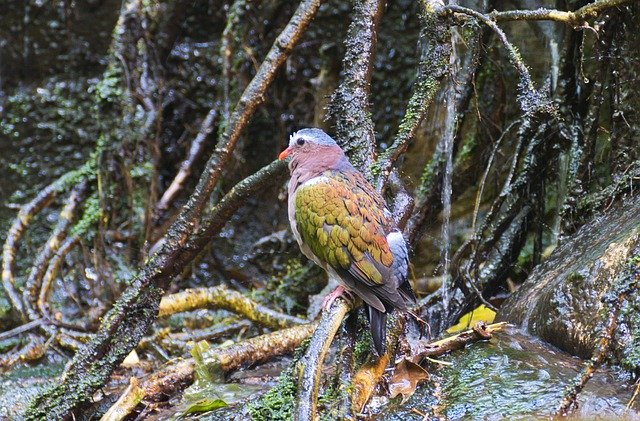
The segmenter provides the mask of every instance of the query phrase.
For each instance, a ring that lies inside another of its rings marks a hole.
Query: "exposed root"
[[[27,344],[17,350],[8,353],[0,358],[0,370],[7,369],[20,362],[29,362],[37,360],[43,356],[48,345],[40,335],[30,334],[27,337]]]
[[[134,410],[136,406],[140,403],[144,396],[144,390],[140,388],[138,379],[135,377],[131,377],[129,385],[114,405],[110,407],[108,411],[102,416],[101,421],[119,421],[123,419]]]
[[[229,289],[224,285],[208,288],[188,289],[178,293],[163,297],[160,303],[159,312],[159,318],[172,314],[202,308],[224,309],[244,316],[248,319],[265,326],[277,329],[307,323],[307,320],[281,313],[268,308],[246,297],[240,293]]]
[[[7,234],[5,242],[3,246],[2,267],[2,282],[13,309],[24,319],[26,319],[26,314],[23,307],[22,300],[15,289],[13,268],[15,263],[16,252],[20,238],[34,216],[51,203],[61,188],[61,179],[57,180],[40,191],[37,196],[28,203],[21,207]]]
[[[345,316],[353,307],[352,303],[338,298],[329,310],[324,312],[316,330],[313,334],[306,353],[299,361],[295,370],[298,374],[298,393],[294,418],[297,420],[317,420],[317,402],[319,391],[321,373],[325,358],[335,335],[340,327]]]
[[[406,110],[395,137],[391,146],[384,151],[377,161],[378,171],[377,190],[383,191],[395,163],[406,151],[421,123],[439,87],[441,81],[447,73],[451,48],[448,26],[443,18],[438,15],[443,6],[441,2],[434,0],[420,2],[422,9],[420,16],[423,27],[421,37],[423,44],[417,76],[413,86],[413,93],[407,104]]]
[[[66,237],[71,226],[76,209],[81,202],[87,189],[87,182],[81,182],[72,191],[65,205],[59,215],[57,223],[52,233],[39,254],[35,258],[23,292],[23,302],[30,320],[35,320],[42,316],[34,308],[38,292],[41,288],[41,283],[50,262]]]
[[[256,109],[265,99],[265,92],[314,17],[320,5],[320,0],[304,0],[300,4],[290,21],[276,39],[256,74],[245,90],[219,138],[214,153],[208,161],[193,194],[169,230],[158,252],[149,259],[112,309],[103,319],[103,323],[91,342],[71,360],[59,384],[33,398],[27,410],[27,419],[38,419],[44,417],[60,419],[88,400],[94,391],[104,383],[120,361],[137,345],[155,319],[160,298],[160,291],[185,264],[193,259],[211,238],[211,232],[221,229],[227,219],[246,199],[246,193],[262,183],[262,177],[283,170],[282,166],[276,164],[269,166],[268,170],[247,178],[246,183],[236,186],[215,208],[211,219],[201,220],[213,189],[217,186],[226,164],[231,157],[240,135]],[[194,234],[194,227],[199,227],[198,232]]]
[[[634,0],[597,0],[580,8],[574,12],[551,9],[539,8],[535,10],[494,11],[489,14],[490,17],[498,21],[506,21],[523,20],[527,21],[546,20],[560,22],[570,26],[575,29],[580,29],[584,28],[588,25],[587,19],[598,15],[604,11],[613,7],[633,3]]]
[[[472,329],[464,331],[455,335],[433,342],[421,344],[414,350],[412,355],[409,359],[415,363],[421,363],[424,359],[441,356],[452,351],[464,348],[469,343],[490,339],[493,333],[501,330],[508,324],[505,322],[496,323],[487,325],[485,322],[478,322]]]
[[[336,127],[335,134],[339,143],[348,154],[352,163],[367,176],[371,179],[372,174],[368,170],[374,162],[375,150],[375,140],[374,125],[369,111],[370,85],[377,41],[378,25],[384,10],[384,2],[379,0],[356,0],[353,4],[352,18],[345,41],[346,51],[343,60],[343,79],[339,86],[334,93],[328,108],[329,116],[336,119]]]
[[[304,340],[311,334],[318,324],[317,322],[296,326],[245,340],[232,345],[210,349],[203,354],[203,363],[212,373],[223,374],[237,369],[244,365],[254,364],[266,361],[273,357],[290,353]],[[137,390],[132,390],[131,386],[127,388],[116,404],[112,408],[116,407],[127,411],[121,416],[123,417],[131,413],[137,404],[143,401],[148,402],[162,402],[192,384],[194,380],[195,361],[193,357],[170,364],[160,371],[151,375]],[[126,406],[120,403],[126,401]]]
[[[47,303],[53,281],[57,275],[60,266],[64,260],[65,256],[69,254],[80,242],[80,237],[76,235],[66,238],[62,243],[56,253],[51,259],[42,279],[42,282],[38,296],[37,305],[38,309],[44,318],[52,321],[52,316],[49,310]]]

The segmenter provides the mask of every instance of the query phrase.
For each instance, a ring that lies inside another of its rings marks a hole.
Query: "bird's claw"
[[[332,292],[325,297],[322,304],[322,310],[329,310],[333,303],[337,298],[341,297],[348,300],[352,300],[353,298],[350,292],[342,286],[340,285]]]

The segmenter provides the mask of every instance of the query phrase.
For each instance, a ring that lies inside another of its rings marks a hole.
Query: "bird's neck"
[[[354,169],[340,148],[334,147],[320,147],[313,153],[301,154],[291,161],[289,166],[291,173],[291,186],[295,189],[303,183],[311,179],[320,175],[324,172],[330,170],[348,171]]]

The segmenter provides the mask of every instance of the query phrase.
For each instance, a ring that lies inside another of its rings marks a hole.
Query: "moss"
[[[429,162],[424,168],[420,179],[420,183],[418,189],[418,197],[422,197],[428,192],[435,181],[437,175],[440,167],[444,161],[443,154],[438,151],[436,151],[433,157]]]
[[[301,343],[301,344],[296,350],[293,360],[287,369],[280,374],[277,384],[260,398],[257,402],[252,403],[249,407],[249,411],[252,420],[261,421],[287,421],[293,419],[294,403],[296,401],[297,389],[294,369],[300,359],[304,354],[308,346],[310,338]]]
[[[292,419],[297,389],[293,372],[293,368],[289,367],[288,369],[282,372],[276,385],[266,393],[262,397],[258,402],[250,405],[249,410],[252,420],[263,421],[276,421],[281,420],[283,421]]]
[[[100,206],[99,199],[97,194],[93,194],[85,201],[84,206],[83,214],[81,218],[74,226],[71,233],[73,237],[83,235],[89,231],[92,227],[98,223],[102,215],[102,211]]]
[[[462,166],[467,164],[467,160],[473,157],[473,153],[475,150],[478,143],[477,142],[474,132],[469,132],[465,137],[462,146],[456,156],[454,166],[455,168],[459,168]]]
[[[617,279],[616,292],[619,296],[621,292],[627,292],[627,297],[621,305],[620,314],[622,328],[617,332],[626,332],[619,341],[622,347],[621,351],[620,362],[624,369],[637,375],[640,371],[640,296],[636,293],[640,282],[640,254],[636,254],[628,259],[625,269]]]
[[[324,271],[316,265],[310,262],[303,265],[299,258],[293,258],[286,262],[284,271],[271,278],[264,290],[259,292],[256,298],[261,301],[267,301],[282,309],[290,314],[294,314],[304,312],[308,306],[308,297],[319,292],[322,287],[325,283],[324,279]]]
[[[323,410],[319,410],[320,416],[320,420],[332,420],[339,419],[339,401],[340,389],[337,382],[331,382],[323,391],[318,398],[318,405]]]

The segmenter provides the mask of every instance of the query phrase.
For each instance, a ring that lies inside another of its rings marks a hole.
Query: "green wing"
[[[296,192],[295,203],[295,217],[298,230],[303,241],[319,259],[326,262],[338,272],[346,271],[359,281],[368,286],[381,285],[393,262],[393,257],[386,238],[390,223],[384,213],[384,203],[382,199],[358,172],[345,173],[334,171],[328,171],[322,174],[326,179],[306,185],[302,185]]]

